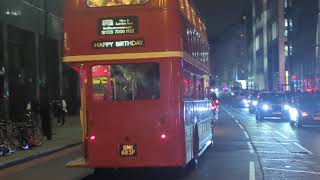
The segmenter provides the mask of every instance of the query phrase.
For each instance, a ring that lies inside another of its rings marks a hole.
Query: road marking
[[[275,142],[260,141],[254,141],[251,143],[258,144],[275,144]],[[282,142],[277,142],[277,144],[285,145],[289,145],[292,143]]]
[[[271,170],[282,171],[291,172],[300,173],[304,173],[311,174],[320,175],[320,172],[308,171],[297,170],[285,169],[274,168],[270,168],[264,167],[263,169]]]
[[[237,124],[240,124],[238,120],[236,118],[235,121]]]
[[[254,137],[256,139],[275,139],[279,137],[274,136],[251,136]]]
[[[268,129],[271,129],[271,127],[265,124],[263,124],[261,125]]]
[[[255,180],[256,179],[255,176],[255,163],[252,161],[250,161],[249,166],[249,180]]]
[[[263,161],[285,161],[286,163],[293,162],[300,162],[310,164],[315,164],[319,162],[307,161],[300,160],[290,159],[263,159]]]
[[[228,111],[223,107],[221,106],[222,109],[230,116],[234,119],[236,118]]]
[[[278,131],[274,131],[275,133],[279,135],[285,139],[287,139],[289,138]]]
[[[227,105],[228,106],[230,106],[228,107],[234,111],[237,111],[239,113],[244,117],[250,119],[251,119],[251,117],[245,114],[241,111],[240,111],[235,108],[231,106]]]
[[[245,131],[243,131],[246,138],[249,139],[250,138],[247,132]]]
[[[307,152],[311,155],[314,154],[312,152],[305,148],[301,145],[296,142],[294,144],[303,150]]]
[[[244,127],[240,124],[238,124],[241,129],[244,130]]]
[[[254,151],[252,144],[249,142],[247,142],[250,153],[252,153],[253,155]]]

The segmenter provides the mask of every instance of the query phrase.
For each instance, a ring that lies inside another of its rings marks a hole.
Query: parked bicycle
[[[9,123],[2,120],[0,122],[0,156],[4,156],[13,154],[15,151],[18,143],[16,142],[14,142],[14,135],[11,131],[10,128]]]
[[[19,143],[18,147],[16,148],[23,149],[29,149],[30,147],[37,146],[41,145],[41,143],[43,139],[40,126],[38,122],[33,118],[33,114],[30,112],[28,112],[24,114],[22,121],[13,123],[13,133],[15,134],[15,138]]]

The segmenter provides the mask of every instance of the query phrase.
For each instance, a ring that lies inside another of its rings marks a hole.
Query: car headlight
[[[248,100],[247,99],[243,99],[242,101],[244,104],[248,104]]]
[[[258,103],[255,99],[253,102],[252,100],[252,105],[255,106],[257,106]]]
[[[263,106],[262,104],[262,108],[264,111],[268,111],[270,109],[269,105],[265,104]]]
[[[253,99],[252,104],[253,106],[257,106],[258,105],[258,101],[254,100]]]
[[[289,108],[289,112],[291,120],[296,121],[297,121],[298,117],[298,113],[299,114],[297,109],[295,108]]]
[[[304,117],[309,115],[310,114],[306,112],[302,112],[301,115]]]
[[[284,107],[285,110],[289,110],[291,107],[287,104],[285,104]]]

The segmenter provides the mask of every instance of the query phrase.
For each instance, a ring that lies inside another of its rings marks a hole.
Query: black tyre
[[[301,122],[297,121],[296,120],[295,125],[297,128],[301,128],[303,126]]]
[[[257,121],[261,121],[262,119],[260,115],[261,114],[256,114],[256,119]]]
[[[295,127],[295,122],[291,121],[290,120],[290,125],[291,127]]]
[[[188,167],[191,170],[196,169],[198,165],[199,155],[198,156],[199,152],[199,140],[198,133],[198,129],[196,126],[195,131],[193,137],[193,156],[194,156],[192,160],[189,162]]]

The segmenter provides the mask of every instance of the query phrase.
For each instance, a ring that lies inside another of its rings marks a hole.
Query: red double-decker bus
[[[190,0],[65,0],[64,31],[64,56],[63,61],[79,71],[81,88],[81,118],[83,142],[83,159],[68,163],[69,167],[117,168],[126,167],[184,167],[188,164],[196,165],[198,158],[213,141],[213,116],[210,110],[211,101],[207,98],[209,91],[209,77],[210,73],[208,68],[209,50],[205,25],[196,13]]]

